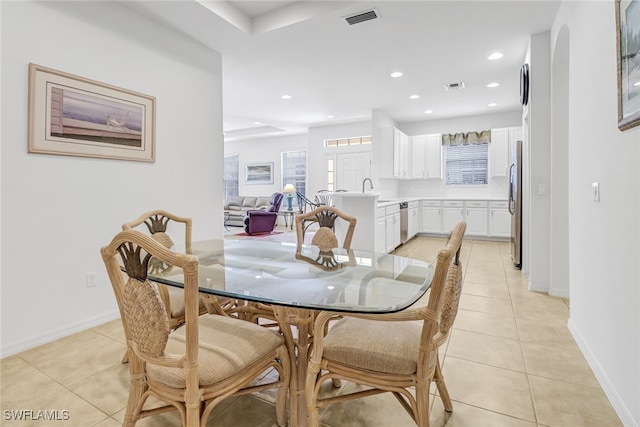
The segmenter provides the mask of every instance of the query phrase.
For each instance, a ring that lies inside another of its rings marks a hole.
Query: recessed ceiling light
[[[430,114],[434,112],[431,110],[427,110],[426,109],[425,114]]]
[[[332,119],[336,117],[333,115],[327,115],[326,118],[328,119]]]
[[[487,84],[487,87],[490,88],[494,88],[500,86],[500,84],[496,82],[494,82]]]
[[[489,102],[488,107],[496,107],[497,105],[497,103],[490,103]]]
[[[256,125],[261,125],[262,123],[258,121],[254,121],[253,124]]]
[[[499,59],[503,57],[503,54],[499,52],[494,52],[486,59],[491,60],[495,60]]]
[[[293,98],[289,95],[285,94],[281,96],[282,99],[287,100]]]
[[[394,72],[393,71],[390,75],[391,77],[396,78],[403,76],[403,73],[398,71]]]
[[[408,97],[411,99],[418,99],[421,97],[417,94],[413,94]]]

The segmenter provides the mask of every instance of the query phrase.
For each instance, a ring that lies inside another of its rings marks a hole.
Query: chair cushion
[[[205,315],[199,317],[199,380],[201,386],[209,386],[224,380],[255,363],[266,354],[276,350],[284,341],[281,335],[276,332],[246,321],[218,315]],[[147,370],[148,378],[175,388],[186,388],[185,370],[180,368],[169,368],[147,363]],[[171,334],[165,350],[165,354],[185,354],[186,330],[182,326]]]
[[[184,289],[179,287],[172,286],[166,285],[160,285],[166,287],[169,297],[171,312],[171,317],[174,318],[184,317],[185,313],[184,293]],[[199,309],[203,312],[206,308],[204,301],[201,297],[200,300],[200,305]],[[180,280],[184,281],[183,275],[182,277]]]
[[[332,326],[324,341],[324,358],[343,364],[372,371],[393,374],[410,375],[416,373],[422,322],[408,321],[399,322],[371,321],[362,319],[345,317]]]

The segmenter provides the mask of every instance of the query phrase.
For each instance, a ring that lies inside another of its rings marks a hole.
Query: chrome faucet
[[[370,185],[370,190],[373,190],[373,186],[372,181],[370,178],[366,178],[363,180],[362,187],[362,191],[364,194],[365,190],[365,182],[368,181],[369,181]]]

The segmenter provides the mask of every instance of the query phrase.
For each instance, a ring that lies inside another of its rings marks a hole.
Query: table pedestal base
[[[307,426],[307,409],[305,391],[305,386],[309,353],[314,317],[314,310],[303,309],[274,305],[273,308],[275,316],[279,324],[289,352],[291,363],[290,402],[290,427]],[[297,337],[294,336],[293,327],[297,328]]]

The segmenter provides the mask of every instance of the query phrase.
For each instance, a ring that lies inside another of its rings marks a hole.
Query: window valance
[[[484,130],[486,131],[464,133],[446,134],[442,134],[442,145],[445,146],[468,145],[481,144],[486,144],[491,142],[491,130]]]

